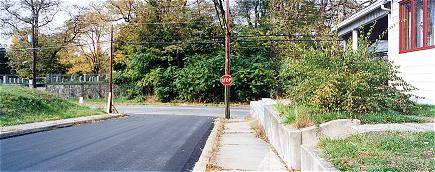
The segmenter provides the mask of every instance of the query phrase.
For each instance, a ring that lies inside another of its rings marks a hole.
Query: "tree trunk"
[[[258,11],[259,4],[259,0],[255,0],[254,8],[255,18],[255,22],[254,20],[255,24],[255,28],[257,28],[259,24],[259,9]]]

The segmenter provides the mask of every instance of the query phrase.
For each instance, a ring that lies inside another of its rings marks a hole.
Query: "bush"
[[[392,110],[409,113],[414,104],[410,99],[411,95],[407,92],[414,89],[397,76],[398,71],[390,62],[382,59],[376,58],[373,52],[366,51],[368,46],[367,41],[361,41],[358,51],[353,51],[348,47],[346,51],[334,44],[322,45],[318,48],[311,47],[307,47],[304,53],[298,57],[291,57],[284,60],[281,67],[280,75],[284,81],[286,93],[287,97],[297,104],[308,104],[315,105],[330,111],[363,112],[368,112],[386,110]]]
[[[163,68],[169,66],[169,61],[172,60],[165,56],[162,56],[161,52],[157,49],[151,48],[142,53],[142,52],[135,53],[129,57],[126,63],[127,65],[126,69],[121,71],[115,71],[113,78],[114,84],[120,86],[122,90],[126,90],[127,97],[132,99],[135,98],[142,97],[146,95],[154,94],[154,88],[157,83]]]
[[[160,101],[167,102],[175,99],[193,102],[219,102],[223,101],[224,88],[220,83],[219,79],[224,73],[224,68],[225,56],[223,52],[212,54],[198,54],[186,57],[183,62],[184,66],[180,67],[171,66],[170,60],[165,57],[159,57],[161,54],[156,50],[151,49],[143,53],[137,53],[129,57],[126,70],[114,72],[114,83],[118,85],[127,92],[128,98],[141,98],[146,95],[155,95]],[[271,60],[262,55],[255,55],[243,56],[244,55],[234,56],[231,60],[231,68],[233,80],[233,84],[231,88],[231,101],[247,101],[270,96],[272,86],[274,82],[275,71],[271,67]],[[168,61],[167,65],[162,65],[163,61]]]
[[[275,85],[274,83],[275,71],[271,68],[272,64],[271,60],[266,58],[261,55],[252,55],[249,57],[241,57],[243,56],[236,57],[233,61],[232,75],[233,77],[233,84],[232,89],[233,97],[240,101],[249,101],[254,99],[258,99],[264,97],[270,97],[271,91]]]
[[[223,53],[215,55],[196,55],[189,58],[185,62],[186,66],[177,72],[177,77],[174,83],[178,92],[178,97],[183,100],[191,101],[208,102],[214,102],[218,101],[223,100],[222,96],[223,88],[219,82],[219,78],[224,72],[224,63],[225,59]]]
[[[219,83],[219,79],[224,73],[224,65],[225,57],[223,53],[220,53],[215,55],[196,55],[190,58],[185,62],[186,66],[178,72],[175,82],[176,87],[179,94],[179,98],[183,100],[192,101],[218,102],[223,100],[223,86]],[[271,63],[269,59],[259,55],[253,55],[248,57],[241,56],[237,56],[231,59],[231,74],[233,78],[233,84],[231,87],[231,97],[232,101],[247,101],[264,97],[269,97],[273,83],[274,72],[271,68]]]
[[[154,93],[157,98],[161,101],[163,102],[167,102],[176,98],[178,94],[176,86],[174,83],[178,71],[176,67],[170,66],[172,67],[168,67],[165,71],[162,71],[164,70],[159,68],[160,72],[158,78],[154,84]]]

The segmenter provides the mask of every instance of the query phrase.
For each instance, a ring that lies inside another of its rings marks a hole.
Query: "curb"
[[[39,132],[51,130],[58,128],[69,127],[77,124],[88,123],[104,120],[122,117],[123,117],[128,115],[120,114],[104,114],[102,115],[98,115],[83,117],[64,119],[52,121],[39,122],[17,125],[13,126],[1,127],[0,138],[1,139],[27,134]],[[25,128],[24,125],[35,125],[37,126]],[[20,127],[24,128],[26,129],[20,129]],[[43,124],[46,123],[48,124]]]
[[[206,171],[207,164],[210,162],[213,151],[213,145],[216,141],[219,127],[222,125],[223,125],[223,123],[222,119],[218,118],[216,120],[215,118],[215,123],[213,128],[208,138],[201,154],[192,171],[195,172],[202,172]]]

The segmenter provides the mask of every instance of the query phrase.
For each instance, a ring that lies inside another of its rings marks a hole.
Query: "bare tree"
[[[106,7],[112,15],[112,21],[124,20],[127,23],[132,21],[137,15],[137,11],[141,4],[141,2],[134,0],[127,0],[123,1],[115,0],[108,0],[104,3],[104,7]]]
[[[11,35],[16,32],[25,28],[29,28],[33,25],[35,28],[35,41],[37,45],[38,39],[38,35],[40,28],[46,26],[51,23],[54,19],[55,15],[60,11],[61,0],[21,0],[19,1],[3,0],[0,3],[0,27],[5,35]]]
[[[318,27],[322,27],[327,26],[325,27],[329,28],[333,27],[336,23],[343,21],[343,20],[357,12],[363,8],[377,1],[375,0],[317,0],[316,4],[317,3],[319,7],[319,21],[321,22]]]

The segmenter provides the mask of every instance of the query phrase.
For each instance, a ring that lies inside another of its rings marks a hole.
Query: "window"
[[[402,48],[400,49],[410,49],[411,47],[411,6],[410,2],[408,2],[402,5],[402,7],[403,12],[402,13],[402,30]]]
[[[426,16],[427,22],[427,29],[426,44],[427,46],[431,46],[435,45],[435,0],[430,0],[430,1],[427,6],[427,18]]]
[[[405,0],[400,2],[400,53],[420,50],[432,48],[435,48],[435,26],[434,28],[435,20],[435,0]]]
[[[414,23],[415,29],[416,29],[414,34],[415,38],[414,40],[414,44],[416,48],[419,48],[423,46],[423,27],[424,29],[423,22],[423,0],[414,0],[414,7],[415,5],[414,16],[415,14]]]

